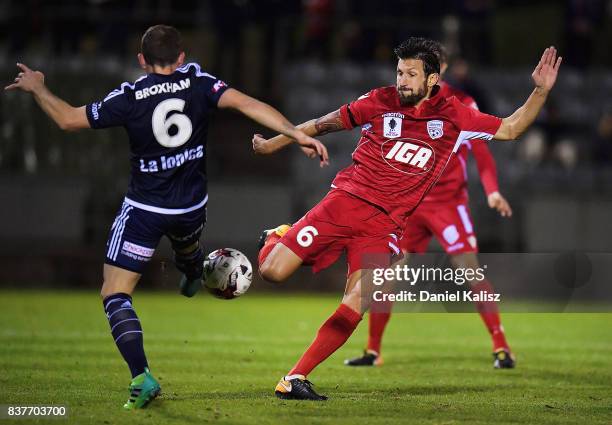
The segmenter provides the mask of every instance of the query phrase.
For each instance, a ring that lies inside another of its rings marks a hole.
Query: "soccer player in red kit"
[[[425,252],[432,237],[434,235],[449,256],[454,267],[474,270],[480,267],[477,259],[478,245],[468,207],[467,176],[466,167],[468,152],[472,153],[476,161],[481,181],[485,190],[489,206],[495,209],[503,216],[509,217],[512,213],[511,207],[499,191],[495,161],[484,141],[474,140],[463,143],[451,158],[443,174],[412,215],[408,217],[400,247],[404,254]],[[494,368],[514,368],[515,359],[506,340],[497,305],[491,301],[477,301],[476,307],[492,339],[494,363]],[[345,364],[349,366],[372,366],[382,364],[381,348],[383,333],[391,315],[392,302],[385,302],[369,313],[369,329],[367,346],[362,356],[346,360]],[[440,90],[438,95],[447,98],[454,96],[463,104],[478,110],[475,100],[467,94],[443,81],[439,81]],[[447,55],[444,48],[440,43],[432,41],[433,47],[437,49],[440,62],[440,74],[442,78],[448,66]],[[493,288],[487,280],[469,282],[473,291],[493,293]],[[408,262],[408,254],[403,261]]]
[[[535,120],[555,82],[561,62],[554,47],[547,48],[531,76],[536,87],[525,103],[510,116],[503,119],[482,113],[464,105],[454,97],[448,99],[439,95],[439,61],[430,41],[411,37],[394,50],[398,58],[396,85],[375,89],[356,100],[325,116],[298,126],[307,135],[320,135],[339,130],[361,127],[361,137],[352,156],[353,163],[338,173],[328,194],[312,209],[290,228],[283,226],[265,232],[259,256],[259,272],[264,279],[273,282],[283,282],[302,265],[311,265],[316,272],[329,266],[345,251],[348,264],[348,275],[342,303],[320,328],[314,340],[294,367],[277,384],[275,394],[282,399],[323,400],[328,398],[315,392],[306,377],[311,371],[344,344],[361,320],[371,301],[371,297],[361,297],[369,270],[389,266],[393,255],[401,254],[398,244],[407,219],[442,174],[451,156],[466,141],[477,139],[513,140],[520,136]],[[293,142],[289,137],[280,136],[267,140],[255,134],[253,141],[255,152],[267,154]],[[310,157],[313,151],[305,150]]]

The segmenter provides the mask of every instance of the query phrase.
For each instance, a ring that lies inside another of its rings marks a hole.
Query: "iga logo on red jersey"
[[[410,174],[420,174],[428,172],[432,168],[435,158],[435,154],[431,146],[421,140],[409,138],[405,138],[397,140],[388,140],[381,145],[381,153],[385,162],[393,168],[403,173]]]

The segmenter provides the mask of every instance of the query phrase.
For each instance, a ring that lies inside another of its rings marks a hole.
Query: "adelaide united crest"
[[[443,136],[443,121],[439,120],[431,120],[427,122],[427,129],[428,133],[432,140],[433,139],[437,139]]]

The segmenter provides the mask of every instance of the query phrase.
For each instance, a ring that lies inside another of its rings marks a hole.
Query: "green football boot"
[[[186,297],[192,297],[202,288],[203,282],[201,276],[196,278],[190,279],[184,274],[181,278],[179,285],[181,294]]]
[[[202,251],[198,246],[198,249],[191,254],[185,256],[175,253],[175,259],[174,259],[177,269],[183,273],[179,285],[181,294],[187,297],[192,297],[202,288],[203,282],[204,263],[206,260]]]
[[[161,392],[161,388],[158,382],[151,374],[148,368],[145,368],[145,372],[133,378],[129,387],[130,397],[124,405],[124,409],[129,410],[143,408],[151,401],[157,397]]]

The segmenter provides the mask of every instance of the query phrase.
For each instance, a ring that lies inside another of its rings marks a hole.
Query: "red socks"
[[[381,352],[381,347],[382,337],[386,326],[390,318],[391,314],[390,312],[370,312],[369,317],[369,334],[367,346],[367,350],[374,351],[380,356]]]
[[[312,343],[288,375],[298,374],[306,376],[317,366],[342,346],[354,331],[356,327],[362,318],[361,314],[353,310],[345,304],[341,304],[337,310],[333,313],[321,327]]]
[[[504,332],[500,317],[497,303],[492,301],[482,301],[474,303],[493,340],[493,350],[495,351],[502,348],[509,348],[505,338]],[[494,293],[494,289],[488,280],[484,280],[480,282],[472,285],[471,288],[474,292],[481,292]]]

